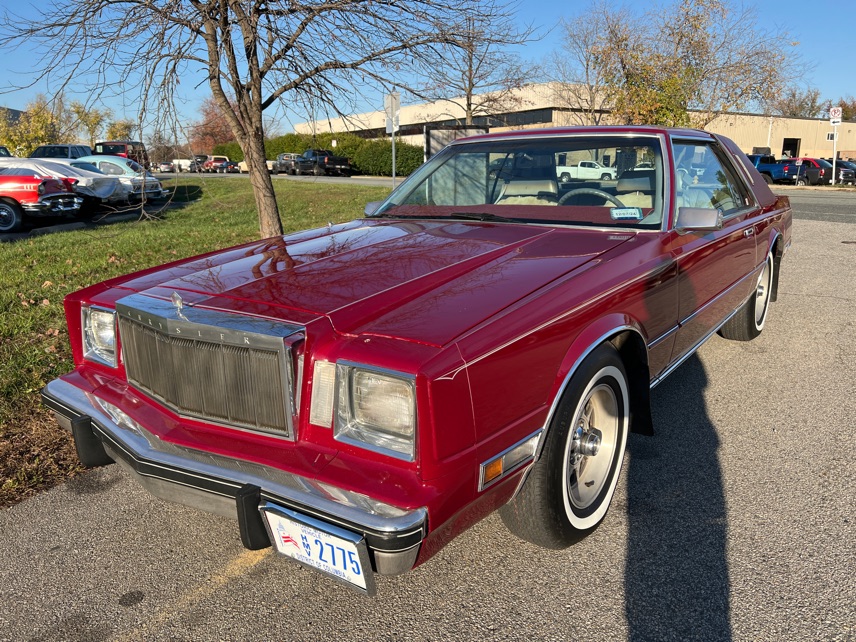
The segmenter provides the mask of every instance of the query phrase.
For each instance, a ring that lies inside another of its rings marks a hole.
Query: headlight
[[[116,320],[115,311],[98,308],[82,307],[84,357],[90,360],[102,363],[112,367],[116,367]]]
[[[351,364],[337,364],[337,396],[334,435],[336,439],[372,449],[400,459],[414,460],[416,425],[415,387],[413,376],[369,369]]]

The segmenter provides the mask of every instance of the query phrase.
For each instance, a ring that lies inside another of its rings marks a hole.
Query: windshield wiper
[[[471,213],[467,212],[465,213],[459,212],[457,213],[451,213],[448,217],[454,219],[473,220],[491,222],[520,222],[516,219],[508,218],[490,213]]]

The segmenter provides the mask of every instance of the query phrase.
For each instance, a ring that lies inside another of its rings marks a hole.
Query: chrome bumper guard
[[[23,209],[31,214],[40,214],[49,215],[54,213],[75,212],[80,209],[83,202],[83,198],[76,196],[58,196],[50,195],[46,197],[41,197],[37,203],[22,203]]]
[[[362,535],[365,539],[371,555],[373,568],[378,574],[393,575],[404,573],[413,567],[422,541],[427,533],[427,510],[423,508],[407,511],[374,500],[364,495],[337,488],[309,478],[261,465],[174,445],[161,440],[117,408],[61,379],[49,383],[41,392],[44,405],[53,411],[60,425],[72,433],[81,462],[88,466],[103,465],[114,461],[127,471],[149,492],[163,499],[220,515],[238,519],[242,542],[246,548],[256,549],[271,546],[258,506],[268,501]]]

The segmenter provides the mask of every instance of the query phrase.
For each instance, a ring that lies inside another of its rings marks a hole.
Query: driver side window
[[[742,187],[729,166],[719,158],[712,143],[694,142],[676,142],[674,146],[676,173],[677,206],[707,209],[718,209],[726,216],[743,208],[747,203],[747,198]]]

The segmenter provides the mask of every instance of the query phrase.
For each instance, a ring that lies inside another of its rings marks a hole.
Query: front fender
[[[575,372],[586,357],[598,346],[606,341],[612,341],[621,354],[627,373],[631,399],[631,431],[648,435],[652,434],[653,430],[650,412],[650,377],[648,366],[646,337],[639,322],[629,315],[616,313],[599,318],[589,325],[578,335],[569,348],[563,359],[550,394],[551,403],[545,426],[548,431],[563,394]]]

